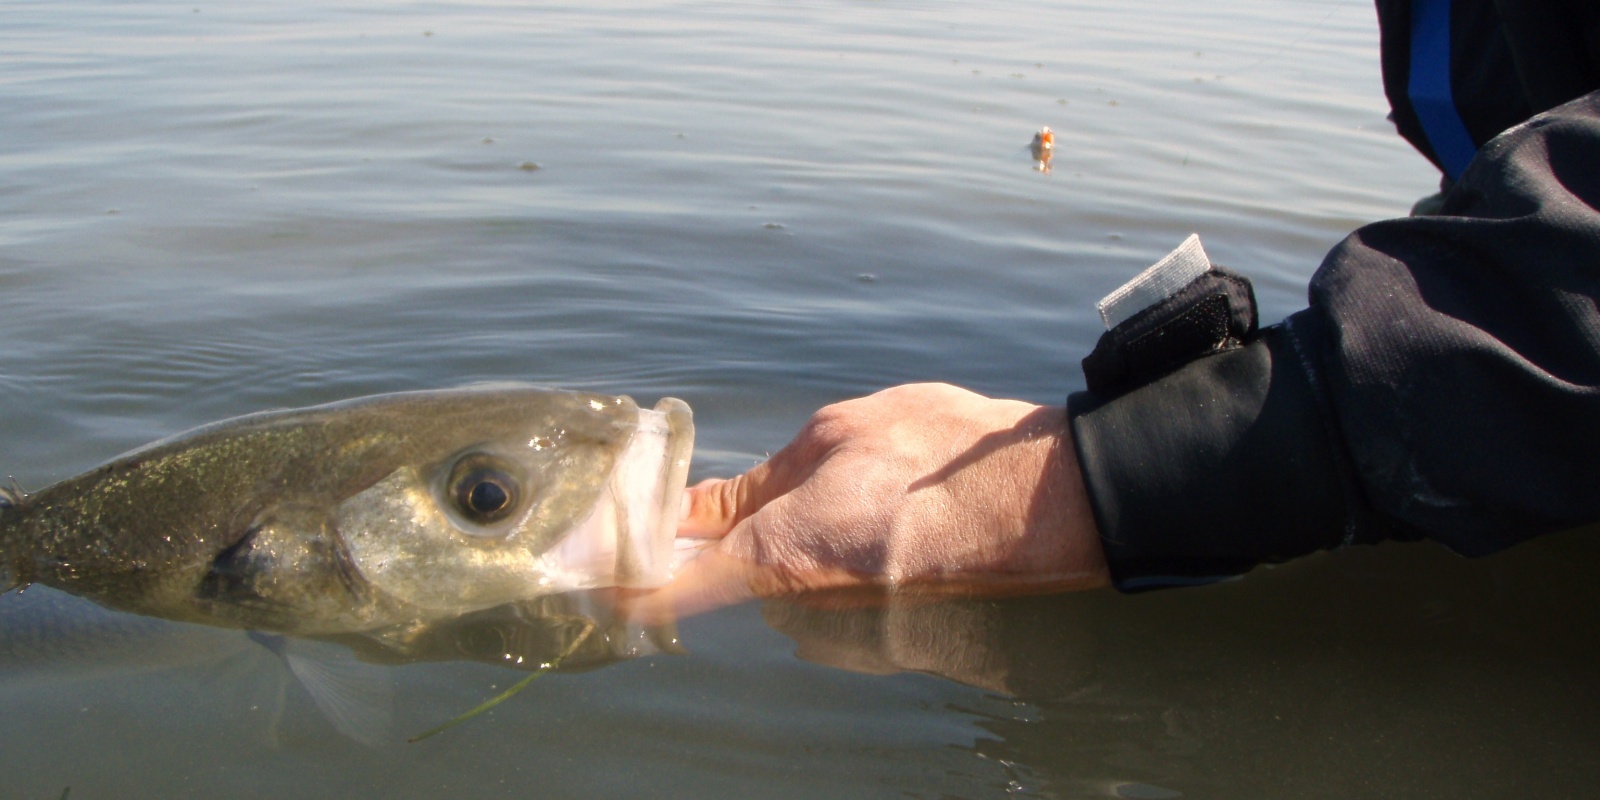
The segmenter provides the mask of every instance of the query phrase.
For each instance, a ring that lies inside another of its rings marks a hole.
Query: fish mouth
[[[546,556],[564,573],[588,577],[573,582],[595,586],[612,585],[625,588],[657,588],[670,580],[675,563],[674,545],[694,442],[692,411],[684,401],[671,397],[660,400],[653,409],[639,409],[636,429],[616,461],[606,488],[591,517]]]

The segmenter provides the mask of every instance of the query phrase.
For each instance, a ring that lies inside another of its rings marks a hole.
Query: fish
[[[628,397],[515,385],[493,385],[379,395],[295,410],[269,411],[207,425],[127,453],[95,469],[33,493],[0,489],[0,591],[40,583],[120,611],[298,636],[397,629],[560,592],[603,587],[648,588],[663,585],[672,575],[675,534],[694,438],[692,411],[684,401],[669,397],[647,410]]]

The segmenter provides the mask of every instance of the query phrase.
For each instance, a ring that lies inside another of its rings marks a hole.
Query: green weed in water
[[[559,667],[562,661],[578,649],[595,629],[594,621],[588,621],[585,628],[559,656],[531,673],[503,692],[467,712],[413,737],[408,739],[407,743],[415,743],[457,726],[493,708],[518,693],[534,680]]]

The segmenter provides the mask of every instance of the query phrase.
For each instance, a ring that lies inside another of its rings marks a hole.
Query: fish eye
[[[480,525],[487,525],[502,521],[512,515],[519,506],[519,484],[507,471],[488,459],[468,458],[458,463],[452,473],[448,487],[448,496],[456,511],[465,521]]]
[[[513,490],[505,476],[491,472],[478,472],[468,476],[459,487],[460,494],[459,505],[463,510],[485,519],[491,519],[501,514],[511,507]]]

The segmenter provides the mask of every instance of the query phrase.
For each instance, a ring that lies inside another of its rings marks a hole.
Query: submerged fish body
[[[682,652],[672,623],[644,624],[618,612],[608,589],[547,595],[445,619],[392,626],[378,630],[309,636],[288,636],[177,622],[111,610],[87,600],[37,585],[0,597],[0,705],[44,692],[71,691],[75,697],[92,698],[112,690],[96,684],[122,685],[134,675],[191,670],[226,676],[230,695],[248,706],[268,710],[267,718],[254,717],[273,741],[286,714],[285,691],[297,685],[329,724],[349,739],[378,747],[394,741],[395,681],[387,667],[431,661],[475,661],[522,672],[587,671],[639,657]]]
[[[601,586],[652,586],[665,582],[693,438],[692,416],[686,404],[668,397],[650,411],[623,397],[516,386],[494,386],[376,396],[299,410],[267,412],[209,425],[132,452],[91,471],[25,496],[8,496],[0,504],[0,588],[39,582],[120,609],[184,620],[305,634],[339,633],[447,617],[555,592]]]

